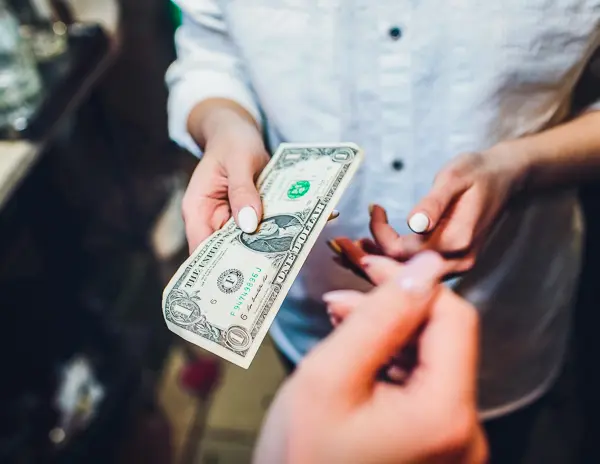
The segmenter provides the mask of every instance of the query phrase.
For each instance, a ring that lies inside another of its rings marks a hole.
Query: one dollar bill
[[[168,328],[186,340],[244,368],[248,368],[291,286],[328,219],[362,161],[363,153],[356,145],[348,143],[306,145],[282,143],[259,178],[257,185],[263,202],[264,214],[258,231],[252,234],[243,233],[232,219],[198,246],[171,279],[163,293],[163,313]]]

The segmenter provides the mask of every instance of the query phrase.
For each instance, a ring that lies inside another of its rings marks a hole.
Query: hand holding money
[[[369,270],[381,285],[362,298],[356,309],[335,332],[309,353],[296,372],[280,392],[269,413],[255,454],[255,462],[341,463],[350,462],[404,463],[451,462],[480,463],[486,459],[486,443],[477,417],[476,402],[476,383],[478,340],[478,322],[476,310],[465,301],[437,283],[442,274],[443,260],[434,253],[426,252],[403,266],[388,258],[379,258]],[[379,374],[390,358],[412,341],[417,333],[420,358],[412,376],[402,385],[379,381]]]
[[[362,161],[362,151],[353,144],[319,145],[305,145],[283,144],[260,175],[257,186],[262,202],[262,219],[256,232],[249,233],[241,229],[230,217],[219,230],[201,242],[169,282],[163,294],[163,312],[167,327],[187,341],[206,349],[242,367],[249,366],[276,314],[308,254]]]
[[[194,109],[190,118],[190,127],[196,138],[204,147],[204,153],[191,178],[182,203],[182,209],[190,251],[191,252],[206,238],[220,228],[232,217],[245,232],[251,233],[255,231],[262,215],[262,207],[259,194],[255,185],[256,179],[269,160],[260,131],[253,121],[251,116],[245,114],[241,108],[233,108],[234,104],[220,102],[224,107],[217,109],[203,110],[203,104]]]

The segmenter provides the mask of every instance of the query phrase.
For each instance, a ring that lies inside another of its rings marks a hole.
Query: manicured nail
[[[430,223],[430,219],[425,213],[420,212],[415,214],[409,219],[408,224],[409,228],[414,232],[420,234],[425,232],[428,230]]]
[[[444,262],[440,255],[432,251],[425,251],[420,253],[406,263],[397,279],[398,285],[403,289],[413,293],[423,293],[430,292],[442,277],[443,273]]]
[[[326,242],[327,244],[336,254],[341,255],[342,255],[343,251],[339,245],[338,245],[334,239],[331,239]]]
[[[374,207],[375,209],[375,204],[371,203],[368,207],[369,215],[372,215],[373,213]]]
[[[352,300],[356,298],[356,291],[348,290],[338,290],[332,291],[323,294],[322,298],[325,303],[329,304],[340,303],[344,303]]]
[[[333,327],[337,327],[341,322],[341,319],[338,317],[334,315],[330,315],[330,319],[329,317],[330,322]]]
[[[401,368],[402,367],[392,365],[388,368],[386,373],[389,379],[394,383],[401,383],[405,382],[408,378],[409,374],[406,370]]]
[[[238,224],[242,231],[246,233],[251,233],[255,232],[258,226],[258,217],[256,211],[251,206],[246,206],[239,211],[238,216]]]
[[[334,220],[334,219],[338,218],[340,214],[339,211],[335,210],[333,210],[329,217],[328,221]]]

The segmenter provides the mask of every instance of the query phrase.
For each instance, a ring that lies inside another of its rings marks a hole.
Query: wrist
[[[500,169],[509,177],[511,186],[510,190],[511,196],[516,195],[529,188],[530,179],[535,163],[535,152],[526,139],[517,139],[499,143],[485,152],[499,165]]]
[[[192,137],[203,150],[207,143],[219,133],[228,132],[241,128],[245,131],[255,131],[260,137],[260,128],[258,124],[250,114],[242,107],[234,101],[225,99],[208,99],[195,106],[190,113],[187,121],[188,131]]]
[[[493,149],[502,152],[507,160],[513,160],[518,166],[521,188],[530,191],[545,189],[553,189],[577,186],[584,182],[597,178],[600,172],[600,112],[593,112],[579,117],[571,121],[539,133],[508,142],[501,143]]]

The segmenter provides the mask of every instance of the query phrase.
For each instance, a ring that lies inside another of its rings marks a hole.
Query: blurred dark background
[[[164,73],[175,56],[173,38],[179,15],[169,0],[0,0],[0,39],[16,34],[32,55],[30,61],[18,58],[24,49],[8,49],[0,42],[0,339],[3,370],[0,383],[0,463],[114,463],[239,462],[249,456],[258,424],[284,374],[273,373],[276,356],[262,353],[254,371],[258,392],[246,402],[232,426],[216,412],[207,446],[218,450],[197,459],[209,397],[182,393],[177,377],[186,361],[186,351],[164,326],[160,308],[162,289],[187,252],[178,206],[195,160],[168,140]],[[591,184],[581,190],[589,232],[572,348],[566,371],[552,395],[555,411],[568,426],[561,446],[571,448],[565,456],[577,456],[583,462],[600,462],[596,448],[599,380],[597,357],[598,264],[600,256],[600,187]],[[600,91],[584,73],[575,96],[575,110],[600,97]],[[234,389],[222,388],[240,404],[239,370],[232,374]],[[239,446],[229,459],[219,459],[219,444]],[[244,377],[244,392],[255,384]],[[216,408],[227,412],[227,398]]]
[[[165,70],[174,57],[173,36],[178,16],[167,0],[82,0],[66,1],[12,0],[0,2],[0,42],[7,43],[13,32],[9,16],[19,23],[19,35],[32,52],[34,68],[27,68],[17,58],[22,51],[0,49],[0,87],[9,78],[17,80],[15,90],[0,93],[0,183],[0,270],[2,369],[0,388],[0,462],[30,463],[61,462],[172,462],[172,427],[157,398],[165,361],[173,340],[163,323],[160,308],[162,288],[185,247],[181,234],[169,234],[165,243],[165,213],[175,208],[193,161],[170,143],[166,130],[166,105]],[[39,91],[27,93],[21,102],[8,101],[19,89],[18,78],[35,72],[40,80]],[[28,109],[11,112],[11,105]]]

